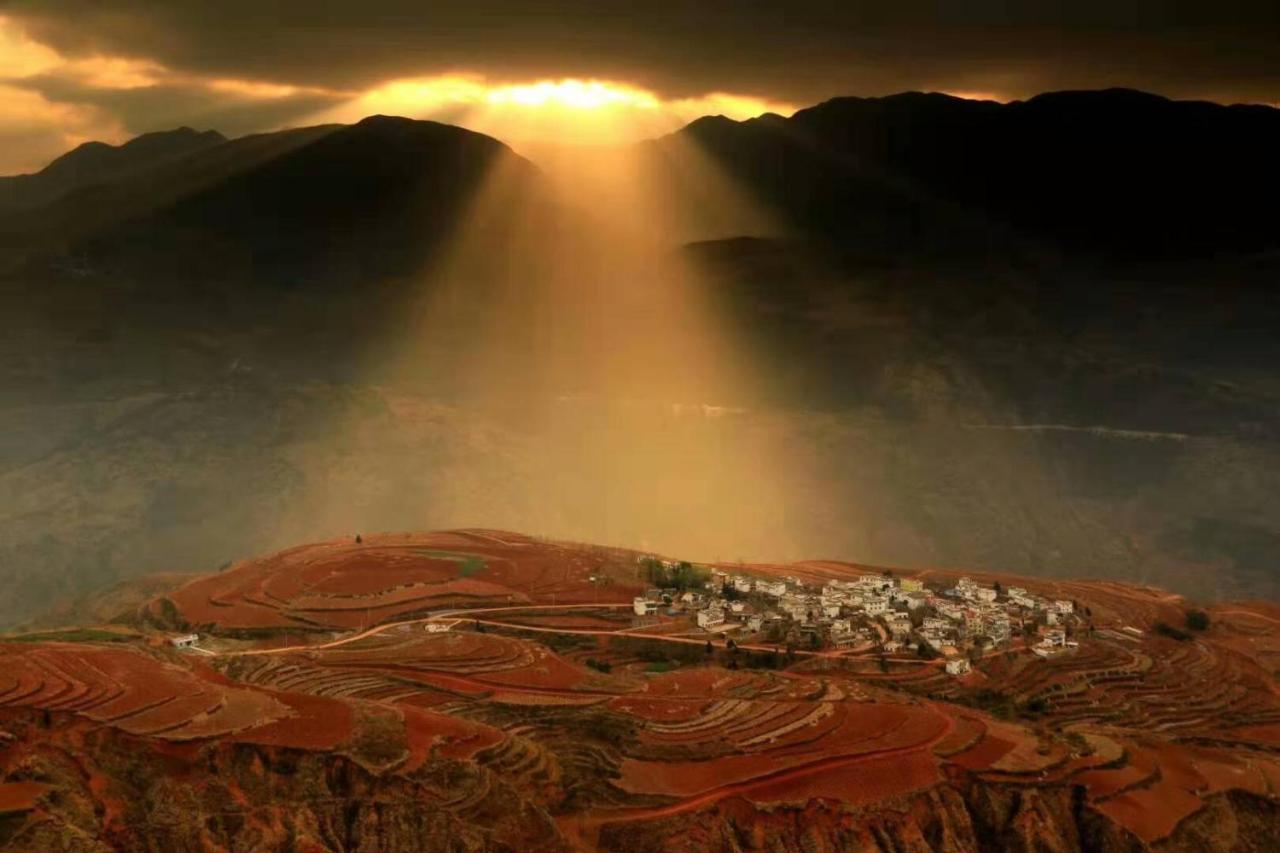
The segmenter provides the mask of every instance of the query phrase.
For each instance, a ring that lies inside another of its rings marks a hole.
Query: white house
[[[697,623],[699,627],[704,629],[709,630],[724,623],[724,612],[719,608],[708,608],[698,612],[696,618]]]
[[[199,639],[198,634],[192,633],[188,634],[175,636],[170,638],[170,642],[173,647],[180,649],[185,649],[194,647],[197,643]]]
[[[1073,613],[1074,608],[1072,602],[1068,600],[1055,600],[1053,603],[1053,608],[1059,613],[1064,615]]]
[[[1042,642],[1047,645],[1057,647],[1064,646],[1066,641],[1065,630],[1058,628],[1052,628],[1044,631]]]
[[[1008,595],[1010,601],[1022,607],[1029,609],[1035,609],[1037,601],[1023,590],[1015,588],[1010,588]]]
[[[747,593],[751,592],[753,588],[753,582],[750,577],[735,577],[733,584],[734,587],[738,592]]]
[[[923,608],[928,603],[929,597],[927,594],[921,591],[914,591],[906,594],[906,603],[909,609],[916,610]]]
[[[970,662],[965,657],[954,657],[946,660],[945,665],[946,672],[950,675],[957,676],[968,674],[971,670]]]
[[[1010,622],[1007,616],[1001,614],[988,619],[986,623],[986,631],[988,635],[994,642],[999,643],[1007,642],[1010,638],[1011,634],[1011,627]]]
[[[997,594],[994,588],[988,587],[976,587],[972,596],[980,601],[987,602],[993,602],[997,599]]]
[[[426,623],[426,631],[432,633],[447,632],[450,628],[450,623],[446,622],[439,622],[434,621]]]
[[[633,599],[633,610],[635,614],[640,616],[651,615],[657,612],[660,605],[659,601],[652,600],[642,596],[638,596]]]
[[[886,599],[878,597],[872,597],[865,600],[863,606],[867,614],[874,616],[884,614],[888,609],[889,605]]]
[[[787,588],[785,581],[761,581],[756,584],[757,590],[767,595],[774,597],[780,597],[786,594]]]
[[[761,630],[763,625],[763,617],[759,614],[753,614],[748,617],[747,624],[748,631],[757,632]]]

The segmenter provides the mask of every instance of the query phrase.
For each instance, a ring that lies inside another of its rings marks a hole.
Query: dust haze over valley
[[[1135,579],[1207,599],[1280,596],[1280,408],[1276,216],[1250,207],[1276,190],[1277,111],[1168,101],[1134,92],[1063,93],[1007,105],[922,95],[832,101],[788,118],[709,119],[640,145],[529,151],[532,161],[489,137],[444,125],[388,117],[232,140],[180,130],[112,151],[75,151],[49,176],[0,182],[0,283],[5,301],[0,390],[0,624],[56,620],[78,598],[156,571],[199,571],[296,543],[361,532],[489,527],[640,548],[692,559],[779,561],[836,556],[883,565],[968,567],[1049,576]]]

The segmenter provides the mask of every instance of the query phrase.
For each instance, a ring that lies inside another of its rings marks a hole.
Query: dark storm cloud
[[[478,0],[450,4],[384,0],[347,3],[178,0],[12,0],[1,8],[37,38],[68,54],[101,53],[145,57],[185,71],[338,88],[362,88],[390,78],[463,69],[501,78],[572,75],[620,78],[675,96],[717,90],[753,93],[805,103],[840,93],[875,94],[914,88],[983,91],[1014,98],[1053,88],[1127,85],[1179,96],[1274,102],[1280,100],[1280,4],[1273,2],[997,2],[986,0],[947,3],[892,0],[834,2],[719,0],[606,4],[581,0]]]
[[[216,129],[232,137],[302,121],[341,100],[338,96],[302,91],[291,95],[267,99],[236,96],[232,93],[193,83],[170,83],[131,88],[104,88],[60,75],[39,75],[10,82],[10,85],[38,93],[49,102],[70,105],[88,105],[117,118],[123,130],[129,135],[186,125],[202,129]]]

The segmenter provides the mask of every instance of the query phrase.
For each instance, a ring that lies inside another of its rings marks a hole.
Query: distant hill
[[[510,162],[512,182],[533,180],[536,170],[495,139],[454,126],[375,115],[351,126],[331,125],[262,134],[229,141],[217,136],[179,156],[142,137],[118,150],[129,152],[130,171],[111,182],[65,179],[65,194],[40,208],[0,215],[0,237],[11,269],[25,265],[34,272],[65,267],[144,277],[178,274],[185,280],[229,278],[290,283],[320,276],[348,281],[412,271],[451,229],[456,217],[492,168]],[[50,166],[60,174],[85,174],[100,148],[80,149]]]
[[[126,179],[140,172],[158,167],[166,162],[225,143],[226,137],[214,130],[200,132],[188,127],[182,127],[174,130],[144,134],[117,146],[95,141],[87,142],[59,157],[42,170],[33,174],[0,178],[0,207],[28,209],[51,203],[76,190]]]
[[[740,122],[720,117],[698,119],[674,136],[654,142],[655,153],[676,158],[681,142],[692,140],[767,205],[804,230],[839,248],[940,253],[971,252],[1027,244],[1121,259],[1200,256],[1280,247],[1280,215],[1274,202],[1280,187],[1280,172],[1274,152],[1280,149],[1280,109],[1171,100],[1142,92],[1115,90],[1052,93],[1006,104],[915,92],[877,98],[840,97],[801,111],[788,119],[771,115]]]

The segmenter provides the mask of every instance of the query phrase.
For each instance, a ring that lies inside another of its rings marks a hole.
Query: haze
[[[785,20],[770,9],[611,13],[564,4],[552,18],[507,9],[495,26],[479,6],[442,10],[428,25],[407,5],[312,11],[305,26],[231,3],[213,21],[203,7],[13,2],[0,22],[0,171],[35,171],[87,140],[117,144],[154,130],[132,149],[90,145],[3,189],[3,281],[12,310],[6,348],[5,559],[19,594],[0,617],[13,622],[112,582],[159,570],[205,570],[249,554],[355,532],[489,527],[648,549],[692,559],[777,561],[838,556],[894,565],[958,565],[1054,575],[1123,576],[1216,597],[1277,590],[1265,556],[1280,539],[1270,377],[1272,303],[1265,297],[1272,232],[1214,193],[1226,186],[1266,194],[1273,109],[1186,104],[1126,90],[1026,98],[1048,88],[1127,84],[1222,103],[1272,103],[1279,97],[1268,6],[1218,24],[1236,49],[1208,53],[1204,35],[1133,29],[1100,8],[1016,13],[1007,28],[935,26],[887,4],[794,4]],[[953,93],[841,99],[911,88]]]

